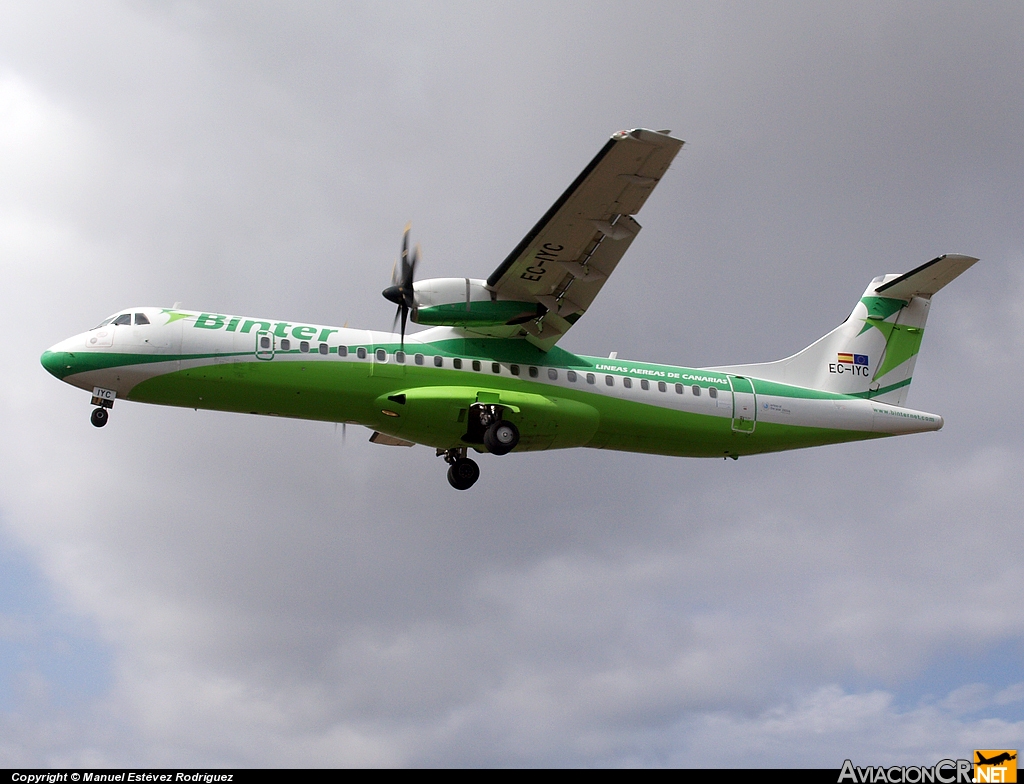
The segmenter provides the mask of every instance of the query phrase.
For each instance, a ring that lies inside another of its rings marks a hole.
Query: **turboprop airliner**
[[[726,458],[941,429],[943,417],[905,406],[933,295],[978,260],[969,256],[945,254],[906,273],[876,276],[842,325],[789,358],[758,364],[690,368],[621,358],[575,355],[556,344],[583,316],[641,229],[636,216],[684,143],[664,131],[637,129],[615,133],[563,194],[487,279],[466,278],[414,279],[419,252],[409,247],[409,227],[385,297],[397,306],[391,333],[215,312],[153,307],[124,308],[88,331],[58,343],[42,355],[41,364],[55,377],[91,393],[92,425],[103,427],[116,400],[363,425],[372,430],[371,443],[395,446],[427,445],[446,461],[449,484],[462,491],[475,484],[481,471],[468,452],[493,454],[587,447],[681,456]],[[431,328],[406,335],[407,320]]]

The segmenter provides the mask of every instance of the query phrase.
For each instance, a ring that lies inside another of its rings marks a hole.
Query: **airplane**
[[[414,280],[420,250],[409,250],[409,227],[385,297],[397,306],[391,333],[173,308],[135,307],[120,310],[94,328],[54,345],[40,357],[44,368],[59,379],[92,393],[92,425],[104,427],[115,400],[363,425],[373,431],[369,441],[380,445],[433,447],[448,466],[447,478],[454,489],[467,490],[481,473],[468,451],[493,454],[585,447],[679,456],[727,458],[935,430],[944,426],[942,416],[906,408],[905,404],[933,295],[976,262],[977,258],[947,253],[905,273],[875,277],[843,324],[792,356],[766,363],[693,368],[619,358],[576,355],[556,345],[586,312],[641,229],[635,217],[684,144],[666,131],[635,129],[615,133],[555,203],[487,279],[457,278]],[[408,320],[430,328],[406,335]]]
[[[1015,760],[1017,755],[1005,751],[997,755],[990,759],[985,758],[979,751],[976,751],[977,760],[976,764],[981,765],[990,765],[997,766],[1005,762]]]

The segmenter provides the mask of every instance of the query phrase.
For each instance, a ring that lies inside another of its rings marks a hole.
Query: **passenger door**
[[[256,347],[255,354],[258,360],[271,360],[274,358],[276,343],[274,333],[268,330],[261,330],[256,333]]]
[[[756,394],[751,380],[745,377],[728,375],[728,377],[732,391],[733,404],[732,421],[732,430],[739,432],[753,433],[756,425]]]

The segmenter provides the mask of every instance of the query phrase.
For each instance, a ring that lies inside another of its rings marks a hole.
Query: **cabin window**
[[[529,376],[532,378],[537,378],[539,375],[539,369],[535,366],[529,366]]]
[[[606,385],[610,387],[614,386],[614,377],[610,375],[606,375],[605,379]]]
[[[511,374],[514,376],[520,376],[520,366],[513,363],[510,367]]]
[[[271,339],[267,336],[262,336],[260,339],[260,348],[264,350],[269,350],[271,346]]]
[[[701,388],[697,385],[693,385],[692,388],[692,392],[695,397],[700,397],[701,392]]]
[[[366,347],[358,347],[357,350],[357,358],[362,359],[366,359],[367,355]]]
[[[632,388],[633,382],[632,384],[632,379],[629,377],[624,377],[623,380],[623,386],[628,389]]]
[[[453,359],[453,365],[455,369],[461,369],[462,367],[462,361],[460,358],[457,358]]]
[[[650,386],[648,379],[641,379],[640,385],[643,390],[649,390]]]
[[[676,383],[675,386],[675,390],[677,394],[682,395],[684,392],[684,388],[682,384],[680,383]]]
[[[434,356],[433,360],[435,367],[442,367],[443,365],[443,358],[440,356]]]
[[[480,371],[481,369],[481,362],[478,360],[473,360],[472,363],[472,369],[475,371]]]
[[[116,317],[113,322],[113,325],[131,325],[131,314],[123,314]]]
[[[501,368],[500,363],[497,362],[493,362],[491,368],[492,368],[492,372],[496,374],[500,374]]]
[[[567,372],[567,380],[572,383],[575,383],[577,379],[577,375],[575,371],[569,370]]]
[[[325,343],[320,343],[318,348],[320,355],[327,355],[329,352],[329,346]]]
[[[404,351],[399,350],[395,352],[395,361],[400,364],[404,364],[406,359],[406,355]]]
[[[594,384],[596,379],[594,374],[592,373],[587,373],[586,376],[586,380],[588,384]]]
[[[137,326],[142,325],[149,325],[150,321],[146,315],[142,313],[135,313],[135,323]]]
[[[286,338],[282,338],[280,342],[280,351],[290,351],[290,340]]]
[[[415,365],[423,365],[425,358],[423,354],[417,353],[414,357]]]
[[[659,392],[666,392],[667,390],[667,386],[665,382],[663,381],[659,381],[658,384],[658,388]]]
[[[387,351],[381,348],[376,350],[375,355],[377,361],[382,363],[387,361]]]
[[[348,355],[348,350],[347,346],[338,346],[337,352],[339,357],[344,357]]]
[[[304,353],[308,353],[310,349],[310,345],[309,341],[300,341],[299,348],[300,348],[300,352]]]
[[[713,398],[717,398],[718,392],[717,388],[713,386],[711,387],[710,387],[708,391],[709,397]]]
[[[557,369],[549,368],[547,372],[548,378],[553,381],[558,379],[558,373]]]

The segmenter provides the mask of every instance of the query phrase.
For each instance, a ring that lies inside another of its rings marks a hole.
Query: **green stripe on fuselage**
[[[91,351],[67,352],[47,352],[42,355],[41,362],[48,371],[62,380],[76,374],[106,369],[156,363],[233,357],[252,356],[252,352],[187,354],[151,354]],[[60,354],[60,360],[55,359]]]
[[[405,365],[309,354],[305,360],[224,362],[206,364],[161,375],[139,383],[126,397],[131,400],[157,404],[338,422],[349,421],[439,448],[459,446],[466,427],[453,412],[450,423],[417,433],[403,426],[401,403],[387,404],[399,417],[386,416],[378,402],[382,397],[402,390],[435,386],[471,387],[484,391],[508,391],[529,393],[587,404],[599,412],[599,427],[586,446],[619,450],[701,457],[750,454],[879,437],[878,433],[792,426],[759,421],[754,433],[733,432],[731,417],[684,411],[590,391],[581,376],[579,388],[548,384],[526,378],[526,351],[521,378],[490,373],[486,367],[478,372],[416,365],[410,356]],[[609,361],[562,353],[572,367],[587,368]],[[704,375],[702,371],[668,366],[642,365],[678,374]],[[546,448],[552,439],[521,444],[517,451]],[[421,346],[424,354],[441,355],[436,346]],[[770,394],[801,389],[774,385]],[[461,356],[468,364],[474,355],[466,350]],[[642,363],[626,362],[622,365],[639,369]],[[550,353],[541,369],[543,374],[550,365]],[[491,362],[493,351],[478,356]],[[821,393],[813,397],[843,397]],[[511,412],[507,417],[516,422],[517,415]],[[196,354],[181,359],[200,359]],[[759,392],[763,382],[755,382]]]

